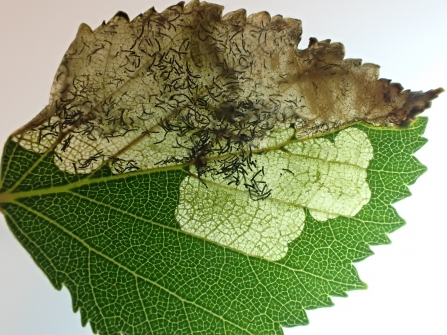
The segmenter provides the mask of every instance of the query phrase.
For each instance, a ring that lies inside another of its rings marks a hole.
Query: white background
[[[425,114],[431,118],[425,135],[430,141],[416,155],[430,169],[410,188],[414,195],[396,205],[399,212],[407,221],[407,225],[391,235],[392,245],[373,247],[375,255],[356,265],[362,280],[369,284],[368,290],[350,292],[348,298],[334,298],[335,307],[309,311],[310,326],[284,330],[286,335],[335,334],[432,334],[447,334],[445,318],[447,314],[446,233],[446,195],[447,93],[444,93]],[[249,13],[263,10],[303,20],[304,35],[299,48],[307,47],[308,37],[315,36],[320,40],[328,38],[345,44],[347,58],[358,58],[381,65],[381,76],[398,81],[406,88],[425,90],[447,85],[447,0],[405,1],[380,0],[372,1],[275,0],[239,1],[221,0],[227,11],[245,7]],[[125,11],[132,18],[154,5],[159,11],[175,2],[140,0],[81,0],[75,1],[45,0],[0,0],[0,146],[4,143],[11,132],[28,121],[46,105],[53,76],[65,51],[75,36],[79,23],[84,22],[95,28],[104,20],[108,20],[119,10]],[[72,313],[70,296],[65,288],[60,292],[55,290],[45,276],[11,234],[0,216],[0,328],[3,335],[72,335],[91,334],[91,327],[81,328],[80,315]]]

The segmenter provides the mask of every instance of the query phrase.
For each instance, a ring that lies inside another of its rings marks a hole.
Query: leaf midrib
[[[13,192],[20,184],[41,162],[51,151],[48,151],[40,156],[15,185],[10,189],[0,194],[0,204],[3,203],[11,202],[17,199],[35,196],[62,193],[83,186],[92,184],[118,180],[124,178],[160,172],[177,171],[181,171],[193,177],[198,177],[188,172],[184,170],[195,163],[192,161],[180,164],[161,167],[127,173],[117,174],[111,174],[106,177],[91,178],[102,166],[81,180],[71,183],[59,186],[51,186],[25,191]],[[280,150],[288,145],[309,139],[289,139],[274,146],[253,150],[252,154],[263,154],[271,151]],[[282,152],[299,157],[307,158],[324,162],[346,165],[364,169],[356,164],[334,160],[329,160],[318,157],[313,157],[308,155],[293,153],[283,149]],[[240,151],[223,155],[210,157],[203,159],[208,162],[217,161],[224,158],[241,154]],[[103,165],[107,164],[107,160]],[[7,171],[5,171],[5,179]],[[205,180],[211,183],[211,181]]]

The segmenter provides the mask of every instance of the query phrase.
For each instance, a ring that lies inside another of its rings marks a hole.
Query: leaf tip
[[[426,109],[431,107],[431,102],[441,94],[445,90],[441,87],[436,89],[425,92],[420,91],[418,92],[414,92],[408,100],[405,107],[409,108],[409,113],[408,115],[409,119],[414,119],[414,117],[421,113]]]

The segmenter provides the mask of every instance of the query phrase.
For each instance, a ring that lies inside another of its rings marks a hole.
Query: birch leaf
[[[29,123],[11,135],[3,153],[0,192],[0,207],[10,228],[57,289],[65,285],[72,294],[74,310],[80,310],[83,324],[90,323],[95,334],[168,334],[177,333],[282,334],[281,326],[293,326],[308,323],[305,310],[331,305],[330,296],[345,296],[348,290],[365,288],[352,264],[372,254],[367,245],[388,243],[387,234],[404,224],[390,204],[409,195],[407,187],[426,169],[411,155],[424,144],[425,118],[416,118],[443,89],[424,92],[403,91],[400,85],[378,77],[378,66],[344,58],[344,45],[311,39],[307,49],[297,50],[302,22],[261,12],[247,17],[243,9],[222,16],[222,6],[194,1],[173,6],[158,14],[153,8],[131,21],[121,12],[94,31],[83,24],[63,59],[54,79],[49,104]]]

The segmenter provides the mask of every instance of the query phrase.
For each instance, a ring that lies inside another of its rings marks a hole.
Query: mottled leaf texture
[[[404,224],[391,204],[409,195],[408,187],[426,170],[412,155],[426,142],[422,136],[428,119],[417,117],[443,89],[424,92],[404,91],[400,85],[378,77],[378,66],[344,58],[344,45],[311,38],[307,49],[298,50],[302,22],[263,12],[247,16],[243,9],[222,15],[223,6],[194,1],[173,6],[158,14],[153,8],[131,21],[122,11],[93,31],[84,23],[65,55],[54,78],[49,104],[29,123],[11,135],[4,149],[1,168],[0,207],[11,230],[56,288],[67,287],[84,325],[89,322],[94,332],[102,335],[189,334],[282,334],[282,327],[308,324],[305,310],[332,305],[330,296],[346,296],[346,291],[365,288],[352,264],[372,254],[368,245],[389,243],[387,235]]]

